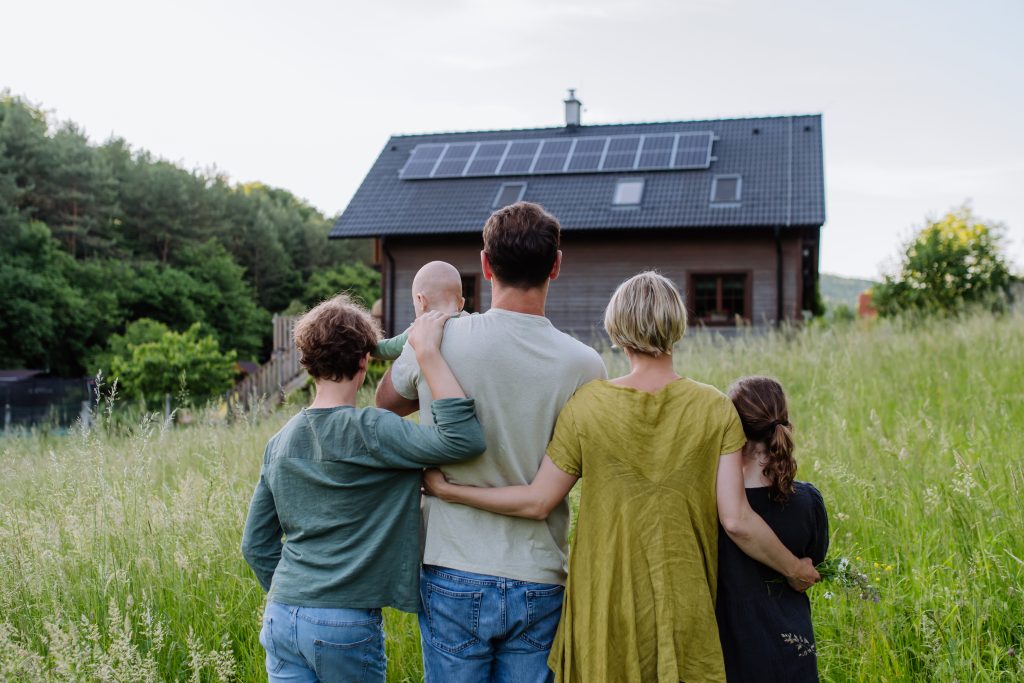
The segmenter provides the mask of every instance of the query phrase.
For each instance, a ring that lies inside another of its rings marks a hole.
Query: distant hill
[[[827,307],[832,308],[841,303],[856,309],[858,295],[865,290],[878,283],[874,281],[851,278],[822,273],[820,277],[820,289],[822,297]]]

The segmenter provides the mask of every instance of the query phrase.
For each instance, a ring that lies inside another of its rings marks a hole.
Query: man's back
[[[454,319],[446,326],[442,352],[468,397],[476,398],[477,412],[484,430],[487,449],[479,458],[444,469],[446,476],[455,483],[488,487],[527,484],[533,480],[542,460],[560,410],[581,384],[606,376],[602,361],[597,352],[558,330],[544,317],[494,308],[485,314]],[[539,583],[564,584],[570,510],[564,503],[544,521],[502,516],[428,497],[424,503],[425,537],[424,564]],[[418,368],[408,347],[391,371],[395,389],[406,398],[419,398],[421,407],[429,404],[430,396],[425,382],[418,382]],[[421,419],[429,421],[429,414],[421,412]]]

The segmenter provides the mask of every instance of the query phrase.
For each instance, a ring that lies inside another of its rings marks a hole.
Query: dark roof
[[[493,203],[503,182],[526,181],[524,200],[541,204],[559,218],[564,230],[785,226],[821,226],[825,217],[821,115],[794,116],[659,123],[610,125],[394,136],[390,139],[331,232],[331,238],[477,232],[493,210]],[[416,145],[427,143],[664,133],[711,130],[717,138],[712,149],[713,159],[708,169],[402,180],[398,175]],[[713,176],[738,173],[742,178],[742,195],[738,206],[712,206],[710,199]],[[639,207],[614,207],[611,200],[618,177],[645,177],[643,200]]]

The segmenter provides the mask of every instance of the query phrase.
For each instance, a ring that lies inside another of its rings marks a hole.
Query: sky
[[[854,2],[787,0],[517,0],[513,2],[454,0],[241,2],[180,0],[174,3],[1,0],[0,86],[50,111],[55,120],[74,120],[97,143],[114,135],[188,168],[216,169],[238,182],[258,181],[288,189],[330,215],[342,211],[391,134],[562,125],[565,88],[576,87],[586,124],[821,113],[823,117],[828,221],[822,230],[821,271],[871,279],[894,267],[901,245],[929,218],[969,201],[979,216],[1005,224],[1010,258],[1024,270],[1024,0],[865,0]]]

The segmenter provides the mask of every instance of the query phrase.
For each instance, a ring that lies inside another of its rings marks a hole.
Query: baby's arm
[[[383,340],[378,343],[371,355],[375,358],[382,360],[395,360],[400,356],[408,338],[408,329],[406,331],[392,338]]]
[[[566,497],[578,478],[558,468],[546,455],[532,484],[493,488],[458,485],[448,482],[441,471],[434,469],[427,470],[424,475],[424,488],[426,492],[448,502],[463,504],[498,514],[541,520],[546,519],[552,510]]]

